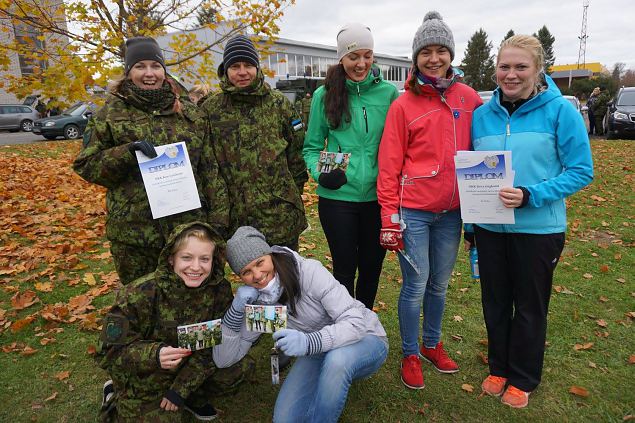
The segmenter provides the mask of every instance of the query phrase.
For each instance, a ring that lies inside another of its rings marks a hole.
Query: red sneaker
[[[505,385],[507,381],[507,378],[497,376],[489,375],[482,383],[481,387],[484,392],[489,395],[497,397],[501,395],[505,389]]]
[[[435,348],[427,348],[422,344],[420,351],[420,356],[432,364],[439,372],[446,373],[456,373],[459,369],[458,365],[449,357],[443,347],[443,343],[439,342]]]
[[[402,359],[401,366],[401,379],[405,386],[412,389],[423,389],[425,385],[419,357],[413,354],[409,356]]]
[[[526,392],[521,390],[517,388],[512,385],[509,385],[503,395],[501,399],[502,403],[510,406],[514,408],[525,408],[528,404],[528,399],[530,392]]]

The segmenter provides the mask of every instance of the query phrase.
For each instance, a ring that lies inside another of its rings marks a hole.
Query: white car
[[[582,107],[580,102],[577,97],[569,95],[563,95],[563,97],[571,103],[578,112],[582,113]]]

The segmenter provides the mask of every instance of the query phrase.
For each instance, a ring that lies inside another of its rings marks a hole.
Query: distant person
[[[608,103],[610,100],[609,94],[605,91],[604,92],[600,92],[593,104],[592,108],[595,122],[595,127],[596,135],[604,135],[604,118],[608,110]]]
[[[235,352],[245,341],[236,333],[222,325],[223,343],[213,348],[204,349],[204,333],[201,326],[191,339],[197,350],[193,351],[178,346],[177,326],[194,324],[222,318],[232,302],[231,286],[221,273],[212,271],[215,264],[225,262],[219,257],[224,254],[215,245],[212,227],[201,222],[194,222],[177,227],[168,239],[157,263],[156,271],[131,283],[119,291],[114,304],[105,316],[99,346],[95,358],[98,363],[113,379],[105,385],[105,399],[101,413],[103,421],[146,422],[180,422],[188,411],[198,420],[205,421],[215,418],[217,414],[212,403],[214,397],[236,391],[240,383],[253,371],[254,363],[249,355],[239,362]],[[232,354],[224,353],[228,348],[232,348]]]
[[[210,87],[206,84],[197,84],[192,87],[188,93],[189,99],[195,104],[200,106],[207,98],[210,92]]]
[[[589,97],[587,101],[587,111],[589,122],[589,135],[596,135],[596,124],[595,119],[594,106],[600,93],[600,87],[595,87]]]
[[[93,114],[85,132],[82,149],[72,165],[74,169],[84,180],[106,187],[106,236],[110,242],[110,249],[121,283],[125,284],[154,271],[160,253],[171,231],[180,224],[195,220],[206,221],[214,228],[219,242],[226,236],[228,217],[227,189],[218,169],[207,135],[207,121],[198,108],[185,99],[182,87],[166,73],[163,55],[156,41],[149,37],[135,37],[126,40],[125,74],[113,82],[105,106]],[[137,150],[150,159],[157,156],[155,146],[185,142],[195,178],[202,208],[155,219],[153,218],[136,156]],[[222,272],[220,262],[215,271]]]
[[[351,297],[347,291],[318,260],[304,258],[288,248],[269,245],[263,235],[253,227],[241,227],[227,242],[227,262],[245,285],[238,288],[235,301],[224,316],[223,323],[237,334],[244,328],[245,301],[238,298],[255,298],[259,304],[282,304],[287,306],[287,328],[276,330],[273,336],[277,350],[287,355],[298,357],[286,377],[277,397],[273,413],[273,421],[277,423],[314,422],[337,422],[345,406],[351,384],[355,381],[367,378],[375,374],[385,361],[388,353],[388,338],[376,314]],[[246,350],[240,349],[234,354],[239,358]]]
[[[413,39],[412,48],[413,63],[405,87],[405,92],[390,107],[379,151],[378,197],[381,207],[381,245],[386,249],[397,251],[403,280],[399,296],[398,313],[402,345],[401,380],[410,389],[424,389],[424,380],[420,358],[430,362],[438,372],[455,373],[460,368],[445,350],[440,337],[448,284],[457,257],[462,225],[454,160],[457,150],[470,150],[470,128],[473,110],[483,102],[473,89],[461,82],[463,73],[450,65],[456,53],[453,33],[437,11],[429,11],[425,16]]]
[[[211,142],[222,176],[228,186],[230,209],[230,234],[241,226],[249,225],[257,228],[273,243],[286,246],[294,250],[298,248],[300,234],[307,226],[304,207],[301,195],[308,177],[301,153],[304,132],[299,117],[289,100],[280,92],[271,88],[265,81],[259,60],[259,55],[252,41],[247,36],[237,35],[229,40],[225,46],[223,60],[218,69],[221,91],[211,94],[201,107],[211,122]]]
[[[529,396],[540,384],[544,358],[548,311],[554,272],[565,244],[566,222],[566,198],[590,183],[593,178],[591,149],[583,118],[563,97],[553,81],[544,71],[544,53],[540,41],[533,36],[515,35],[502,42],[497,55],[496,74],[497,87],[491,101],[475,111],[472,126],[473,146],[476,151],[511,150],[512,168],[515,172],[514,187],[503,187],[498,194],[503,206],[514,209],[515,224],[474,224],[474,239],[466,243],[467,250],[475,242],[478,253],[483,312],[487,330],[489,375],[482,383],[483,392],[493,396],[502,396],[503,403],[515,408],[527,407]]]
[[[381,220],[376,188],[377,174],[377,154],[388,108],[398,95],[395,86],[383,80],[381,71],[374,63],[374,40],[369,27],[359,23],[350,23],[341,28],[337,35],[337,53],[339,62],[328,70],[324,86],[319,87],[314,93],[311,106],[310,123],[305,139],[303,152],[307,167],[318,185],[317,189],[319,218],[328,243],[333,262],[333,276],[346,287],[350,295],[360,301],[369,309],[373,308],[384,258],[386,253],[379,243]],[[322,151],[330,153],[334,160],[338,160],[338,153],[350,154],[350,161],[345,171],[338,167],[327,165],[317,169]]]
[[[310,93],[306,93],[305,97],[301,100],[301,105],[302,117],[303,121],[307,128],[308,128],[312,100],[312,97]]]

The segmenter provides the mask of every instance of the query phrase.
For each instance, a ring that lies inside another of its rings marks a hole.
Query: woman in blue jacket
[[[472,131],[474,150],[510,150],[512,154],[512,167],[515,171],[515,187],[502,188],[498,195],[505,207],[515,209],[515,224],[508,225],[482,224],[475,225],[475,240],[478,252],[484,316],[488,333],[489,375],[481,385],[485,393],[496,396],[503,395],[502,402],[516,408],[526,407],[530,394],[540,383],[543,362],[548,310],[553,274],[564,245],[566,226],[565,198],[589,184],[593,177],[592,161],[589,140],[582,117],[562,96],[550,77],[544,75],[544,55],[540,42],[533,36],[517,35],[502,42],[497,58],[496,79],[498,86],[491,101],[474,112]]]

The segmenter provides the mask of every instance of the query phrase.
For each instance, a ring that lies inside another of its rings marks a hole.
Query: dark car
[[[606,118],[606,133],[608,139],[625,138],[635,138],[635,87],[623,87],[619,89],[617,94],[613,100],[609,102]]]
[[[60,136],[66,139],[76,139],[81,137],[92,114],[96,110],[97,106],[93,103],[89,102],[79,102],[62,112],[62,114],[41,119],[35,121],[33,125],[33,133],[41,135],[47,139],[52,140]]]

